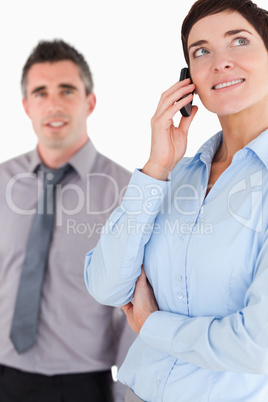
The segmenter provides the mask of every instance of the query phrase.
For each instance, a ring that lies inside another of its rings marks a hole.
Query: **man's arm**
[[[115,308],[113,314],[113,318],[114,334],[116,354],[115,359],[115,366],[119,369],[123,362],[130,347],[136,338],[137,335],[132,331],[128,324],[125,316],[123,312],[120,308]],[[115,402],[123,402],[125,397],[126,392],[128,387],[123,384],[119,381],[114,382],[114,390]]]

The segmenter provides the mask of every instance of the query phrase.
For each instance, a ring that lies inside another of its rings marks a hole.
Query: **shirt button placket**
[[[178,290],[176,294],[178,301],[183,302],[183,301],[185,298],[185,293],[183,277],[181,274],[177,274],[175,277],[176,282],[178,287]]]
[[[156,194],[157,196],[157,192],[158,193],[156,189],[152,189],[151,191],[151,195],[155,196]]]

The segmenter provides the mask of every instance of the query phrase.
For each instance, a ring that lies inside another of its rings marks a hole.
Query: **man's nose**
[[[63,107],[62,102],[59,96],[52,94],[50,94],[47,100],[47,111],[49,114],[54,113],[61,112],[63,111]]]

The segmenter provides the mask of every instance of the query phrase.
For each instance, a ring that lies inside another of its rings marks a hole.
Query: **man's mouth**
[[[55,121],[47,123],[47,125],[55,128],[61,127],[66,124],[65,122],[61,121]]]
[[[217,89],[221,89],[227,87],[233,86],[234,85],[239,84],[245,81],[245,79],[236,79],[238,80],[234,80],[232,81],[226,82],[213,86],[212,89],[217,90]]]

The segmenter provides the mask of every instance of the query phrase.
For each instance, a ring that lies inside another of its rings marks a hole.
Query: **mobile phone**
[[[191,102],[187,104],[187,105],[180,109],[181,114],[185,117],[189,117],[191,115],[192,105],[192,100]],[[189,70],[188,68],[184,68],[181,70],[180,77],[180,81],[182,81],[186,79],[186,78],[190,78],[191,79]],[[188,94],[183,97],[183,98],[188,95]],[[192,80],[191,81],[192,83]]]

